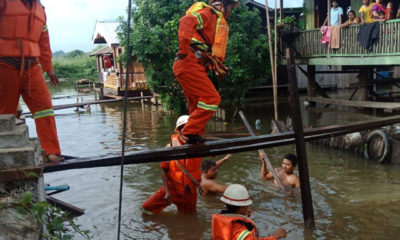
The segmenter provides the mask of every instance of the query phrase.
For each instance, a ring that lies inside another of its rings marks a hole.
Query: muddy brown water
[[[290,196],[277,192],[272,183],[259,180],[260,161],[256,151],[234,154],[231,160],[221,167],[217,181],[224,184],[239,183],[244,184],[249,190],[254,203],[251,208],[254,212],[252,218],[256,223],[262,236],[270,234],[276,229],[282,227],[288,230],[287,239],[397,239],[400,234],[400,168],[396,166],[377,164],[354,154],[307,144],[307,152],[316,224],[317,228],[312,235],[304,235],[301,201],[300,196]],[[161,186],[159,163],[126,166],[124,180],[122,214],[122,239],[211,239],[211,215],[223,207],[217,196],[199,197],[197,214],[189,215],[177,214],[175,206],[170,206],[158,216],[150,217],[143,217],[139,209],[142,202]],[[116,239],[118,217],[119,167],[108,167],[76,170],[45,174],[45,182],[52,185],[68,184],[71,188],[69,191],[55,195],[55,197],[86,210],[85,214],[77,219],[82,228],[90,230],[96,239]],[[122,112],[123,106],[120,102],[115,104],[93,105],[90,111],[67,109],[56,112],[57,127],[63,154],[82,157],[121,152]],[[128,111],[127,152],[166,146],[178,116],[165,113],[162,108],[146,104],[130,103]],[[365,120],[365,116],[357,113],[315,112],[310,113],[303,109],[305,124],[320,126]],[[246,107],[245,112],[252,124],[259,118],[263,124],[257,133],[267,133],[269,129],[269,119],[273,116],[272,103],[263,102]],[[238,120],[234,122],[211,121],[208,127],[207,132],[230,132],[242,127],[242,123]],[[294,146],[265,149],[275,167],[280,165],[282,156],[289,152],[294,152]],[[54,97],[77,94],[69,86],[52,93]],[[283,100],[280,113],[283,120],[288,118],[288,104]],[[76,98],[53,100],[54,105],[76,102]],[[33,120],[27,119],[31,136],[36,136]],[[92,95],[84,95],[82,100],[94,100]],[[245,133],[244,129],[235,131]],[[215,156],[215,160],[224,156]],[[78,235],[74,239],[82,239]]]

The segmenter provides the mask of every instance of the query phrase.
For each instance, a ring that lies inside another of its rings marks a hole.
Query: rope
[[[125,144],[126,136],[127,120],[128,86],[129,77],[130,55],[131,52],[130,47],[130,41],[131,19],[131,0],[128,0],[128,12],[127,25],[126,58],[126,70],[125,85],[124,108],[123,124],[122,147],[121,167],[120,178],[120,183],[119,200],[118,223],[118,228],[117,239],[120,240],[121,220],[122,201],[123,183],[124,166],[125,154]]]

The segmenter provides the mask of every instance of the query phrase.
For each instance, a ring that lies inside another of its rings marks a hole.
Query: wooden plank
[[[324,104],[330,104],[346,106],[355,107],[367,108],[386,109],[400,109],[400,103],[384,102],[361,101],[352,101],[341,99],[333,99],[314,97],[307,97],[308,101],[313,102]]]
[[[39,167],[30,167],[24,168],[12,169],[0,170],[0,183],[5,182],[17,181],[28,180],[32,180],[37,179],[41,176],[43,172],[43,167],[41,166],[37,166]]]
[[[46,198],[47,202],[54,206],[59,208],[63,210],[64,211],[69,212],[73,217],[77,217],[83,215],[85,212],[85,210],[72,205],[55,198],[54,197],[46,196]]]
[[[208,142],[198,145],[187,145],[171,148],[160,148],[129,153],[125,157],[125,164],[135,164],[166,161],[177,159],[215,156],[230,153],[235,153],[256,150],[271,147],[289,145],[294,143],[294,133],[291,132],[272,135],[262,135],[254,137],[246,137]],[[336,125],[324,127],[308,129],[304,130],[305,141],[309,141],[361,131],[373,129],[400,123],[400,116],[395,116],[376,120],[356,122],[344,125]],[[87,158],[73,159],[63,161],[56,163],[46,163],[44,172],[51,172],[67,170],[98,167],[115,166],[121,164],[121,156],[117,155],[108,155],[106,156],[99,156]]]

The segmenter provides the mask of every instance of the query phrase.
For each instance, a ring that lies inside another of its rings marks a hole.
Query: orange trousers
[[[20,70],[8,64],[0,62],[0,114],[12,114],[16,115],[20,94],[22,96],[33,116],[35,120],[37,135],[40,140],[42,149],[45,149],[47,155],[52,154],[61,154],[57,133],[56,126],[52,104],[51,97],[40,67],[36,64],[29,69],[24,71],[22,77],[19,76]]]
[[[192,52],[191,52],[185,59],[181,60],[175,61],[173,68],[174,73],[183,90],[189,106],[189,114],[190,116],[188,122],[182,130],[182,135],[198,135],[203,136],[205,132],[205,126],[212,117],[215,111],[216,112],[221,101],[220,95],[209,78],[204,66],[200,65]]]
[[[191,191],[186,191],[178,192],[177,189],[181,187],[174,187],[173,184],[169,184],[169,189],[171,196],[171,202],[165,201],[165,187],[163,186],[142,204],[142,209],[143,213],[150,214],[147,212],[151,212],[153,214],[157,214],[169,205],[174,204],[177,206],[179,212],[186,213],[192,213],[196,212],[197,197],[197,193],[196,186],[193,184],[188,185]]]

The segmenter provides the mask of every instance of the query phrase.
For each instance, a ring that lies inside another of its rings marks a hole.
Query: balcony
[[[328,47],[328,44],[321,44],[321,40],[322,36],[319,29],[303,30],[294,41],[294,46],[296,50],[296,61],[298,64],[319,65],[332,65],[351,66],[374,65],[400,65],[400,41],[399,37],[400,31],[400,19],[396,19],[380,23],[380,39],[373,47],[371,51],[366,49],[357,42],[357,35],[360,29],[360,25],[352,26],[345,28],[341,28],[341,41],[339,49],[332,49]]]

